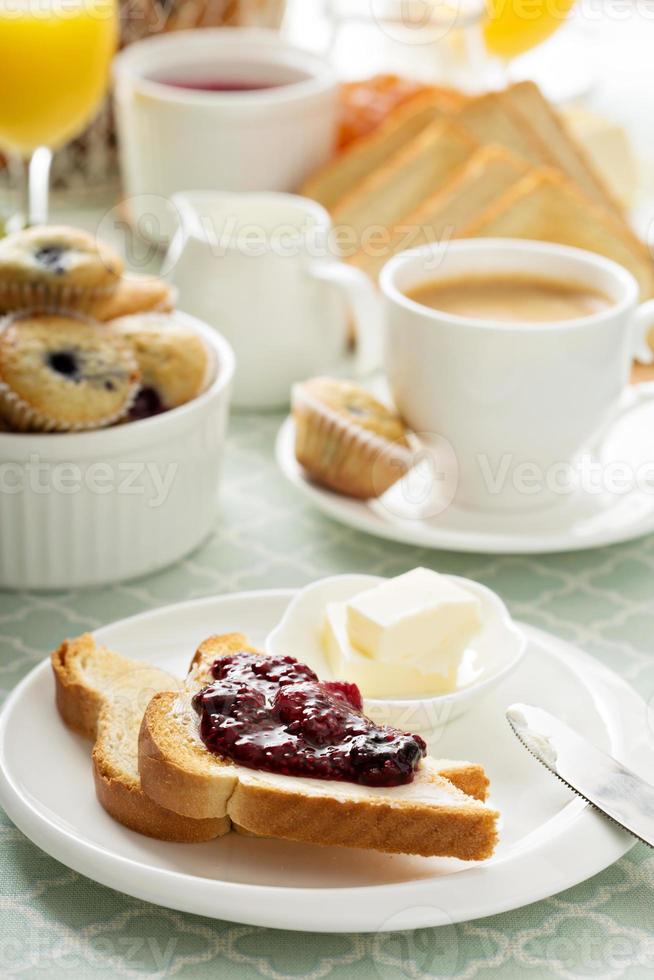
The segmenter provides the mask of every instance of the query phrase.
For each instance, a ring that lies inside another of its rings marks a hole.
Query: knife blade
[[[514,704],[507,709],[506,717],[514,732],[523,745],[546,767],[572,790],[644,843],[654,848],[654,787],[606,753],[596,747],[585,738],[544,709],[524,704]]]

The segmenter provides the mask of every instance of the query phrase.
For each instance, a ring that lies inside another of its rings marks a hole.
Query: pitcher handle
[[[368,374],[378,369],[382,363],[381,338],[382,303],[381,298],[372,282],[365,273],[354,267],[338,261],[323,261],[315,260],[309,267],[309,273],[314,279],[335,285],[344,295],[352,312],[356,330],[357,343],[354,365],[355,372],[360,376]]]

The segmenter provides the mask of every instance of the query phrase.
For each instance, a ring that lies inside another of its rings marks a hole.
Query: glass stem
[[[470,78],[474,80],[471,87],[473,91],[482,92],[491,89],[498,89],[505,88],[511,84],[511,79],[510,59],[500,56],[494,56],[488,50],[484,36],[484,30],[485,20],[483,16],[475,22],[465,27],[464,33],[467,63],[469,67]]]
[[[52,160],[52,152],[48,147],[42,146],[35,150],[29,164],[28,176],[29,200],[28,221],[30,225],[43,224],[47,223],[48,217],[49,187],[50,171]]]
[[[20,213],[10,223],[10,230],[14,230],[19,227],[28,227],[34,225],[46,223],[48,218],[49,179],[52,156],[52,151],[46,147],[39,147],[32,154],[28,160],[13,159],[12,164],[12,170],[20,177],[21,197]]]
[[[463,30],[464,44],[468,69],[467,85],[474,92],[483,92],[489,85],[489,56],[484,43],[481,22],[466,25]]]

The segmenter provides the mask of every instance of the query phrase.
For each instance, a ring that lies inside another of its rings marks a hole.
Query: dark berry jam
[[[394,786],[411,782],[416,768],[426,752],[425,742],[417,735],[406,734],[386,726],[378,726],[362,713],[362,697],[356,685],[338,681],[322,683],[312,670],[291,657],[278,657],[242,652],[215,661],[212,670],[213,682],[194,696],[193,705],[200,717],[200,735],[208,750],[247,767],[287,775],[346,781],[372,786]]]

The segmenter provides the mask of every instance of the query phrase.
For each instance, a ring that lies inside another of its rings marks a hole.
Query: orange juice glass
[[[7,154],[29,161],[39,151],[38,173],[29,172],[33,195],[43,199],[43,175],[47,181],[50,152],[79,133],[90,120],[99,106],[107,90],[110,64],[117,42],[117,0],[0,0],[0,149]]]
[[[507,60],[520,55],[543,42],[559,28],[563,25],[576,0],[486,0],[486,15],[482,30],[486,49],[492,54]]]

